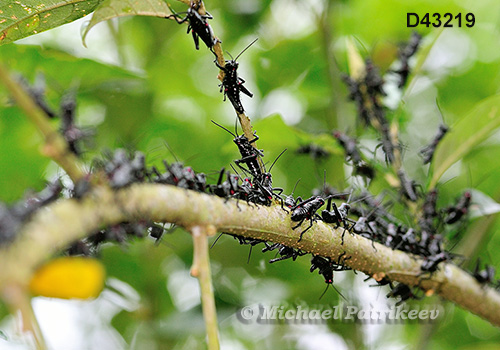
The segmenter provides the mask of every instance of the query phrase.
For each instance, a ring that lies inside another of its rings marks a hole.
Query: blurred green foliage
[[[256,36],[260,40],[240,58],[240,73],[255,98],[241,97],[259,137],[258,147],[265,149],[265,161],[270,163],[285,148],[289,149],[273,169],[274,183],[290,193],[298,178],[302,179],[294,194],[306,197],[322,184],[325,169],[328,182],[339,189],[348,185],[350,171],[335,140],[326,134],[333,128],[350,132],[371,150],[379,141],[373,133],[363,131],[356,119],[355,106],[346,100],[348,92],[339,75],[347,72],[345,38],[353,36],[362,55],[372,57],[385,73],[395,59],[398,43],[408,39],[412,30],[406,27],[406,12],[475,13],[475,27],[446,29],[416,28],[425,35],[421,56],[432,45],[423,65],[388,118],[399,120],[406,169],[424,186],[429,182],[428,167],[423,167],[417,151],[431,140],[442,118],[450,126],[449,144],[459,144],[474,133],[474,122],[468,121],[472,128],[457,135],[452,127],[482,100],[500,93],[500,15],[499,1],[388,1],[366,0],[362,1],[206,0],[206,7],[214,17],[211,23],[225,50],[235,55]],[[77,27],[70,42],[60,40],[63,27],[25,41],[0,46],[0,62],[32,82],[40,72],[46,77],[48,102],[55,110],[66,89],[75,87],[78,97],[78,123],[97,128],[95,143],[83,156],[87,162],[107,149],[122,147],[144,151],[149,164],[161,167],[161,160],[178,158],[215,181],[217,171],[239,156],[230,136],[212,124],[211,119],[232,128],[235,116],[229,102],[223,103],[212,53],[203,45],[196,52],[191,36],[186,35],[186,27],[164,19],[137,16],[95,26],[87,38],[87,46],[102,48],[101,55],[88,54],[82,46]],[[331,290],[318,302],[325,285],[320,275],[309,273],[309,258],[267,265],[274,253],[261,254],[257,246],[247,265],[248,246],[241,246],[230,237],[222,237],[210,252],[223,348],[230,349],[275,349],[370,348],[414,348],[451,349],[494,348],[500,339],[499,331],[477,317],[445,303],[446,317],[435,325],[414,324],[400,325],[329,324],[325,326],[283,325],[243,325],[233,316],[238,308],[254,303],[336,305],[340,298]],[[126,342],[136,349],[202,349],[206,340],[195,280],[187,276],[192,259],[192,247],[189,235],[177,229],[156,245],[151,240],[135,241],[123,246],[108,245],[100,252],[109,276],[127,283],[141,298],[134,310],[121,309],[111,322]],[[19,199],[28,188],[41,189],[47,179],[61,175],[53,163],[40,155],[40,136],[0,87],[0,199],[9,202]],[[499,132],[494,129],[445,173],[438,184],[441,208],[454,200],[467,188],[476,188],[500,201]],[[386,289],[370,288],[362,280],[365,276],[344,272],[336,274],[336,285],[352,304],[385,303]],[[462,242],[481,240],[477,254],[487,262],[500,268],[499,223],[495,219],[484,233],[469,230],[460,234]],[[328,160],[317,162],[294,151],[313,140],[333,153]],[[370,186],[376,194],[387,188],[387,182],[378,177]],[[171,4],[178,12],[186,6],[178,2]],[[439,303],[438,297],[425,299],[426,303]],[[468,115],[481,121],[486,115]]]

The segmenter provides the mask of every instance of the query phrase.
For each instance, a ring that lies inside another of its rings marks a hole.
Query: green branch
[[[1,63],[0,66],[0,82],[5,85],[16,101],[19,106],[30,120],[38,129],[43,135],[45,143],[43,150],[43,154],[51,158],[64,169],[68,175],[75,183],[84,176],[80,162],[74,154],[70,152],[67,142],[64,139],[53,126],[43,111],[37,106],[33,100],[11,76]]]
[[[429,293],[435,292],[441,296],[482,317],[495,325],[500,326],[500,294],[493,289],[479,284],[471,275],[452,264],[441,263],[439,271],[429,276],[421,276],[421,259],[398,250],[394,250],[357,235],[346,233],[342,244],[343,228],[336,229],[322,222],[316,222],[299,243],[298,238],[300,231],[290,229],[295,223],[290,220],[290,215],[278,206],[265,207],[236,202],[167,185],[147,184],[138,184],[116,191],[103,187],[98,187],[81,200],[61,200],[39,211],[24,227],[17,240],[11,245],[0,251],[0,290],[12,284],[27,284],[36,266],[54,253],[66,247],[71,243],[107,226],[136,219],[151,220],[158,222],[170,222],[189,229],[195,226],[206,227],[212,225],[219,231],[278,243],[337,260],[342,253],[351,258],[346,261],[346,265],[379,279],[384,277],[414,286],[418,285]]]

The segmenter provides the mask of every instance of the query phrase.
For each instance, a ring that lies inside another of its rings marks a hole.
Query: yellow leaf
[[[98,260],[89,258],[77,257],[62,257],[50,261],[38,269],[35,273],[30,282],[30,290],[33,295],[65,299],[88,299],[97,297],[104,287],[105,275],[105,271],[103,265]]]

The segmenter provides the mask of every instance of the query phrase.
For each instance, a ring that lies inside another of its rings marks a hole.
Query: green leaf
[[[495,95],[479,102],[471,112],[456,123],[438,146],[434,155],[432,166],[434,170],[430,184],[430,188],[433,188],[448,168],[468,154],[472,149],[490,136],[500,125],[500,95]]]
[[[166,17],[173,14],[172,13],[164,0],[137,1],[123,0],[104,0],[96,10],[90,22],[82,35],[82,42],[86,47],[85,39],[90,29],[100,22],[114,18],[134,15],[147,16]]]
[[[30,0],[21,1],[3,1],[0,5],[0,45],[9,43],[31,35],[45,31],[76,20],[87,15],[93,11],[102,0],[48,0],[44,1]]]
[[[80,58],[64,51],[52,48],[41,48],[40,46],[22,45],[8,45],[0,47],[0,55],[2,62],[13,72],[20,73],[31,81],[39,72],[43,72],[48,76],[53,76],[62,89],[66,89],[73,84],[78,84],[79,89],[94,89],[101,85],[110,85],[118,80],[121,87],[125,84],[136,83],[141,83],[145,80],[136,74],[116,66],[111,65],[84,58]],[[54,85],[52,89],[58,89]],[[57,71],[57,75],[52,73]]]

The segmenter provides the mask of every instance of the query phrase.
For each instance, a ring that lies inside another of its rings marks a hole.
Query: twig
[[[340,88],[339,70],[335,60],[335,58],[330,47],[332,42],[335,42],[332,38],[333,29],[332,28],[332,18],[331,14],[333,2],[326,0],[323,11],[318,13],[311,8],[315,16],[321,40],[321,46],[325,60],[328,83],[330,90],[330,102],[329,107],[325,110],[326,124],[330,130],[335,129],[339,127],[338,112],[338,107],[340,104],[339,92]]]
[[[250,141],[253,138],[252,127],[249,117],[244,113],[239,113],[236,111],[238,118],[244,134]],[[217,58],[216,58],[219,65],[223,67],[225,66],[225,61],[222,48],[220,40],[214,46],[214,52]],[[225,74],[224,70],[219,70],[219,73],[217,77],[221,82],[223,81]],[[255,145],[254,143],[254,147],[256,147]]]
[[[43,154],[51,158],[62,167],[75,183],[84,176],[81,164],[74,154],[70,152],[67,142],[64,139],[51,124],[46,116],[43,112],[20,86],[20,85],[13,80],[4,66],[0,63],[0,81],[5,85],[16,101],[18,105],[32,122],[39,130],[44,137],[45,144],[43,150]]]
[[[236,111],[237,116],[244,135],[249,140],[253,140],[253,130],[250,119],[245,113],[240,113]],[[216,57],[217,62],[221,67],[225,67],[225,61],[223,51],[220,40],[214,35],[217,40],[213,47],[213,51]],[[198,2],[198,13],[201,15],[205,15],[207,11],[202,0],[194,1],[194,2]],[[225,75],[225,73],[221,68],[217,77],[222,83]],[[260,167],[263,172],[264,166],[262,159],[258,156],[258,160]],[[188,5],[191,5],[191,1],[187,0],[177,0]],[[254,148],[258,149],[255,141],[251,144]]]
[[[242,129],[245,136],[248,140],[253,140],[253,129],[250,118],[244,113],[240,113],[235,110]],[[216,41],[218,42],[214,45],[213,50],[216,57],[217,62],[221,67],[225,67],[225,61],[220,39]],[[217,77],[222,83],[225,75],[225,73],[221,68]],[[257,158],[262,171],[264,169],[263,160],[258,156]],[[252,145],[254,148],[258,149],[256,142],[253,142]]]
[[[333,229],[332,225],[317,222],[298,243],[298,231],[290,229],[294,224],[280,206],[255,208],[235,201],[186,190],[169,185],[147,184],[137,184],[118,191],[103,187],[97,187],[82,200],[63,200],[50,205],[35,214],[30,222],[25,225],[17,240],[11,245],[0,251],[0,289],[4,289],[13,284],[25,284],[30,278],[36,266],[52,254],[102,227],[133,220],[151,220],[157,222],[169,222],[187,228],[212,225],[220,231],[282,244],[337,260],[342,253],[353,258],[346,260],[346,265],[371,276],[375,275],[430,290],[500,327],[500,294],[490,287],[481,285],[468,273],[453,264],[441,263],[437,272],[429,276],[421,276],[422,259],[398,250],[394,250],[357,235],[346,233],[342,244],[343,228]]]
[[[244,113],[240,113],[236,111],[237,116],[238,118],[244,134],[249,140],[253,139],[253,135],[251,122],[249,117]],[[214,46],[214,52],[216,56],[216,59],[219,65],[223,67],[225,66],[225,61],[222,48],[220,40]],[[219,70],[219,73],[217,77],[222,83],[225,75],[225,73],[223,70]],[[257,148],[254,142],[253,144],[254,147]]]
[[[208,350],[219,350],[219,340],[217,318],[214,296],[211,277],[209,256],[208,251],[208,236],[215,233],[215,227],[211,226],[193,226],[191,230],[194,246],[194,253],[193,264],[191,270],[191,274],[199,280],[201,292],[202,306],[208,341]]]
[[[12,314],[18,314],[21,331],[32,336],[37,350],[43,350],[47,349],[42,333],[34,313],[30,302],[30,298],[27,293],[27,287],[17,284],[11,284],[2,290],[2,297],[10,309]]]

